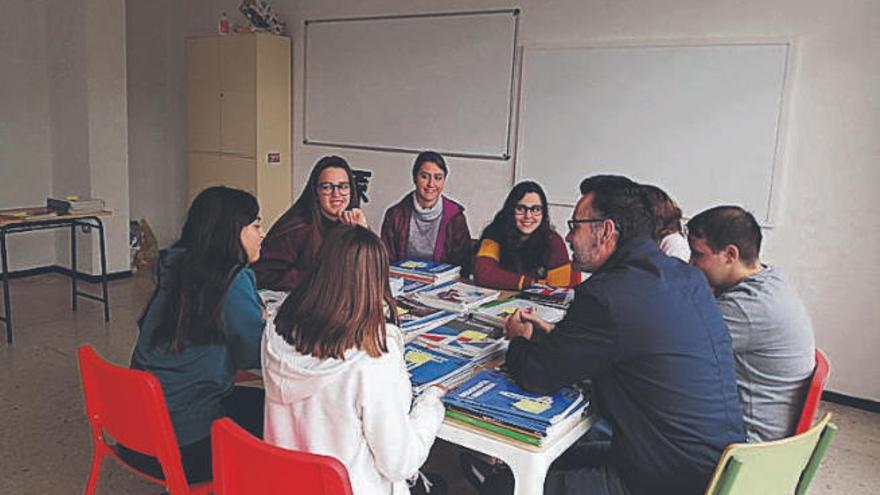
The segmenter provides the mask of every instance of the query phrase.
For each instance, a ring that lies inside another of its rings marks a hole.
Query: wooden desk
[[[109,306],[106,271],[106,255],[104,227],[100,217],[111,216],[111,211],[100,211],[52,215],[44,208],[17,208],[19,209],[0,210],[0,259],[2,259],[2,276],[4,313],[0,320],[5,323],[7,343],[13,343],[13,327],[9,280],[7,245],[7,235],[16,233],[63,228],[69,228],[71,252],[71,296],[72,310],[77,311],[77,297],[83,297],[104,303],[104,320],[109,321]],[[76,226],[82,227],[85,232],[96,227],[99,235],[102,297],[79,291],[77,287],[77,259]]]

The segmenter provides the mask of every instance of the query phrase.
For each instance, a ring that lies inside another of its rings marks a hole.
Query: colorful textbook
[[[440,284],[458,279],[460,271],[460,267],[455,265],[431,261],[408,258],[396,261],[390,264],[389,271],[391,276],[400,277],[421,281],[430,284]]]
[[[433,349],[414,343],[407,343],[404,355],[414,392],[418,394],[432,385],[439,384],[450,386],[463,380],[473,370],[473,364],[468,359],[450,354],[437,349]]]
[[[391,275],[389,278],[389,284],[394,298],[401,297],[431,286],[431,284],[426,282]]]
[[[459,317],[419,334],[418,339],[419,343],[470,359],[478,359],[499,354],[506,348],[500,329],[463,317]]]
[[[472,312],[473,316],[492,325],[499,326],[503,326],[505,318],[513,314],[516,310],[531,311],[544,320],[554,324],[559,321],[565,316],[565,311],[561,309],[544,305],[530,301],[515,297],[504,300],[489,303],[479,307]]]
[[[411,340],[424,331],[432,329],[444,324],[457,317],[459,313],[434,308],[404,297],[397,300],[397,310],[400,327],[405,333],[407,340]]]
[[[563,309],[567,309],[571,303],[574,297],[574,288],[557,288],[542,286],[534,286],[524,290],[515,296],[519,299],[529,300],[543,305]]]
[[[588,404],[581,392],[571,387],[566,387],[553,394],[547,395],[527,392],[514,383],[508,376],[501,372],[484,370],[456,387],[445,395],[443,400],[447,407],[447,415],[453,419],[533,445],[540,446],[544,438],[566,430],[576,423],[582,415]]]
[[[452,282],[423,290],[413,294],[414,298],[424,304],[438,308],[462,313],[466,313],[479,306],[497,299],[500,294],[498,290],[482,288],[460,282]]]

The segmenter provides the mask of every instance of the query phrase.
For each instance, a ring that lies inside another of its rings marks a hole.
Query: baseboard
[[[880,413],[880,402],[874,401],[869,399],[859,398],[831,391],[823,391],[822,400],[875,413]]]
[[[9,278],[14,279],[23,278],[51,273],[56,273],[68,276],[72,275],[69,268],[57,265],[50,266],[38,267],[29,269],[13,271],[9,272]],[[101,276],[81,272],[77,270],[77,279],[83,281],[91,283],[101,283]],[[107,280],[110,281],[128,278],[132,276],[132,272],[130,270],[126,271],[121,271],[107,274]]]

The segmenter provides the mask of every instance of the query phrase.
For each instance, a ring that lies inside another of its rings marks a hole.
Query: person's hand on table
[[[520,312],[520,317],[524,322],[528,322],[532,323],[535,327],[539,328],[547,333],[551,332],[555,328],[555,324],[546,321],[537,315],[533,308],[526,308]]]
[[[505,336],[509,341],[517,337],[523,337],[530,340],[533,333],[534,325],[532,321],[527,321],[522,318],[523,312],[518,309],[504,320],[504,332]]]
[[[358,208],[354,208],[350,210],[344,210],[339,213],[339,219],[341,223],[353,226],[359,225],[366,228],[368,227],[366,217],[362,210]]]

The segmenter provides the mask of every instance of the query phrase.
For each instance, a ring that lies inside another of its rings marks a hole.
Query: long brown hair
[[[369,356],[376,357],[387,351],[384,301],[392,316],[396,316],[396,308],[389,284],[388,273],[388,256],[380,239],[367,228],[338,225],[328,232],[313,266],[302,283],[285,299],[275,320],[275,331],[301,353],[308,354],[320,359],[331,358],[343,359],[345,351],[352,348],[364,350]]]
[[[645,184],[641,186],[643,195],[650,204],[655,223],[655,227],[651,237],[658,243],[666,236],[673,233],[680,233],[683,231],[681,222],[682,220],[682,211],[668,195],[668,194],[659,187]]]
[[[151,346],[166,347],[172,352],[179,352],[190,345],[216,344],[225,342],[225,331],[222,315],[228,289],[233,280],[248,263],[247,255],[241,243],[241,230],[258,218],[259,206],[254,196],[246,191],[220,186],[204,189],[192,202],[180,237],[173,247],[184,249],[181,253],[164,261],[161,269],[167,272],[138,321],[141,326],[150,310],[159,311],[160,322],[152,337]],[[154,308],[160,291],[170,291],[163,307]]]
[[[483,231],[481,240],[486,238],[496,241],[501,247],[500,263],[501,267],[510,270],[532,274],[540,272],[547,273],[546,259],[550,250],[551,237],[554,232],[549,220],[550,216],[549,207],[544,190],[538,183],[531,181],[524,181],[515,185],[508,195],[501,210],[497,212],[493,220]],[[536,193],[539,197],[542,209],[542,216],[541,221],[537,229],[527,236],[526,240],[521,240],[522,235],[516,227],[515,212],[516,205],[527,193]]]
[[[267,239],[283,235],[292,230],[302,228],[309,228],[308,243],[308,253],[313,256],[317,253],[325,233],[322,227],[322,215],[319,203],[318,181],[322,172],[328,168],[339,168],[344,170],[347,174],[351,189],[347,210],[360,207],[360,200],[356,190],[356,181],[351,168],[344,158],[334,155],[322,157],[314,166],[304,189],[296,201],[274,224],[267,235]]]

